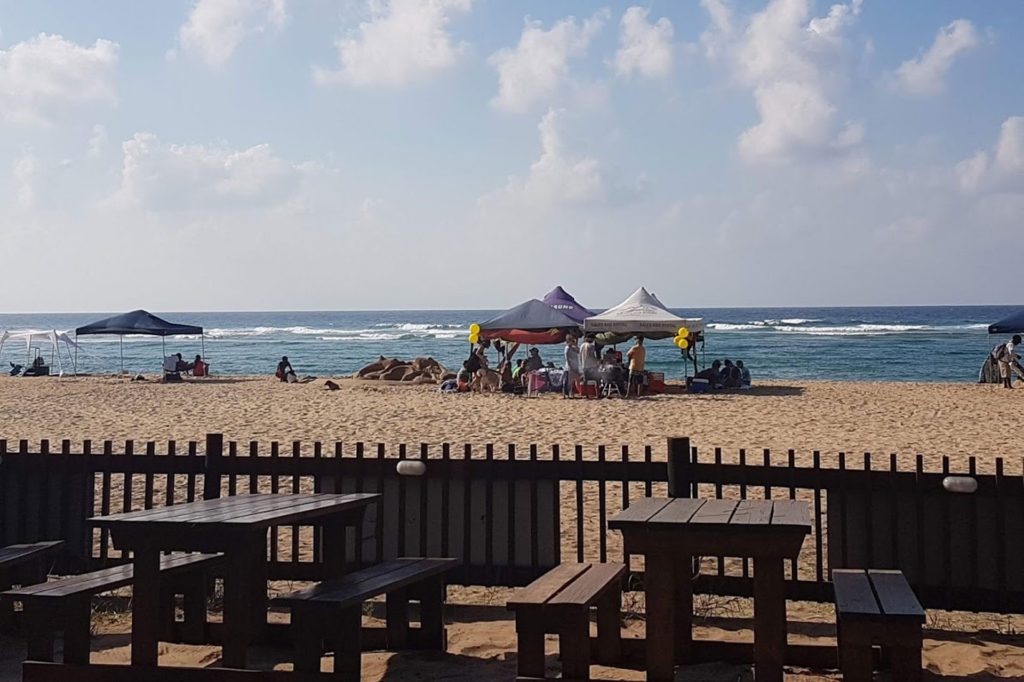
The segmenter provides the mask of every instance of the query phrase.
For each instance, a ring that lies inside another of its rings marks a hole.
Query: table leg
[[[755,679],[759,682],[782,682],[787,638],[786,608],[783,560],[778,558],[755,557],[753,582],[754,600],[754,645]]]
[[[223,648],[223,665],[233,668],[246,668],[246,649],[254,637],[265,628],[267,604],[266,587],[266,531],[245,538],[225,552],[226,568],[224,579]]]
[[[675,607],[675,659],[677,664],[685,664],[690,662],[692,656],[693,590],[692,571],[693,557],[686,555],[675,559],[674,565]]]
[[[156,666],[158,658],[158,636],[160,608],[160,558],[158,549],[140,548],[134,549],[133,574],[131,663],[135,666]]]
[[[646,636],[647,682],[669,682],[674,679],[675,651],[677,633],[675,623],[677,610],[676,601],[676,580],[674,568],[674,557],[666,552],[655,551],[646,553],[645,583],[646,609],[647,613]],[[691,637],[688,631],[684,636]]]

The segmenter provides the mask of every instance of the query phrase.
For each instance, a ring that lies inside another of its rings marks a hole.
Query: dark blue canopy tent
[[[988,333],[992,334],[1019,333],[1024,333],[1024,310],[1021,310],[993,324],[988,327]]]
[[[92,334],[118,334],[121,338],[121,369],[123,373],[123,335],[128,334],[151,335],[160,336],[162,340],[162,351],[166,354],[164,337],[179,335],[201,335],[202,355],[205,360],[205,340],[202,327],[168,322],[142,309],[103,319],[76,329],[76,336]]]

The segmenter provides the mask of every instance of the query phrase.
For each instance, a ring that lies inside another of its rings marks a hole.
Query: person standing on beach
[[[1012,372],[1016,371],[1019,376],[1024,380],[1024,375],[1014,366],[1019,357],[1015,352],[1016,347],[1020,345],[1022,340],[1020,335],[1014,335],[1010,341],[1003,345],[996,348],[993,354],[999,365],[1002,380],[1004,388],[1012,389]]]
[[[595,381],[598,379],[599,366],[599,361],[595,344],[595,338],[593,334],[587,334],[584,338],[584,343],[580,345],[579,351],[580,355],[580,366],[582,377],[584,382]]]
[[[576,339],[573,335],[567,335],[565,342],[566,343],[564,352],[565,362],[565,376],[563,380],[563,397],[570,399],[573,397],[573,392],[581,379],[580,358],[580,350],[577,346]]]
[[[646,350],[643,345],[644,337],[641,335],[636,338],[635,345],[628,350],[627,357],[629,360],[629,378],[625,397],[629,397],[630,389],[636,385],[636,397],[640,396],[641,389],[643,382],[643,375],[645,366]]]

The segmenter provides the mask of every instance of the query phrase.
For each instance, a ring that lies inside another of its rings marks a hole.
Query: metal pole
[[[124,364],[123,366],[123,334],[119,335],[120,357],[120,371],[123,375]]]

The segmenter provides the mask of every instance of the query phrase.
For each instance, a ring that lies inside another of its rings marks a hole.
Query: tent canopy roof
[[[577,324],[582,324],[586,318],[593,316],[592,312],[588,310],[576,301],[572,295],[567,292],[560,286],[557,286],[543,297],[542,302],[554,309],[561,312],[568,317],[573,319]]]
[[[621,333],[671,335],[676,333],[679,328],[685,326],[692,332],[702,332],[704,327],[702,318],[682,318],[668,311],[664,305],[644,288],[640,287],[623,302],[598,315],[586,319],[583,326],[587,332],[617,332]]]
[[[137,310],[101,320],[76,329],[76,335],[97,334],[138,334],[162,336],[177,335],[194,335],[203,333],[202,327],[168,322],[144,310]]]
[[[1024,333],[1024,310],[1021,310],[993,324],[988,327],[988,333],[992,334],[1001,333]]]
[[[539,331],[559,328],[578,327],[579,323],[565,314],[536,299],[530,299],[480,324],[481,331],[515,330]]]

